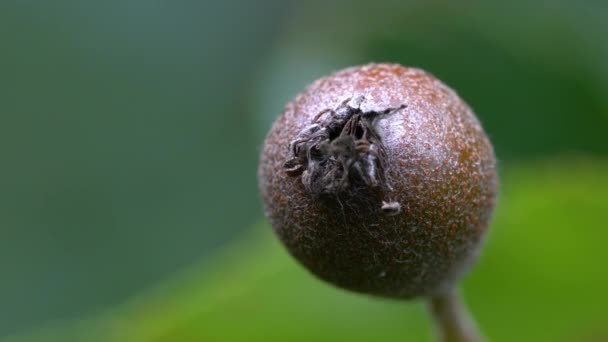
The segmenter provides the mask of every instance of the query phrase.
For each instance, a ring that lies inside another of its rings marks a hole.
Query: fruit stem
[[[452,289],[444,293],[433,296],[429,300],[429,309],[435,322],[437,338],[437,341],[448,342],[482,342],[484,339],[479,331],[475,322],[468,310],[460,295],[456,289]]]

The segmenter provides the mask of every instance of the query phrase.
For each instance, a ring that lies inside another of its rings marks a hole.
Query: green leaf
[[[316,279],[289,257],[274,237],[266,224],[260,224],[246,236],[222,250],[218,255],[176,277],[171,281],[94,320],[69,324],[11,341],[64,341],[68,340],[150,342],[173,341],[369,341],[418,341],[431,339],[431,326],[422,301],[394,301],[353,294],[330,286]],[[604,312],[608,302],[605,287],[608,277],[604,263],[608,258],[608,229],[608,164],[570,160],[509,169],[503,176],[501,194],[494,222],[479,263],[464,281],[463,291],[482,329],[491,341],[533,341],[592,340],[608,336],[608,319]]]

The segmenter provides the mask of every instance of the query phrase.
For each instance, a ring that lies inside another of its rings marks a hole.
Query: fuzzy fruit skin
[[[453,90],[424,71],[395,64],[370,64],[342,70],[316,81],[289,103],[273,125],[265,140],[258,171],[259,184],[267,215],[275,232],[292,256],[318,277],[345,289],[384,297],[407,298],[437,294],[450,288],[475,260],[494,208],[497,189],[496,162],[492,146],[473,112]],[[310,124],[316,114],[325,109],[338,107],[345,99],[361,95],[366,98],[361,110],[381,110],[406,104],[406,108],[377,119],[375,129],[381,137],[386,153],[386,171],[392,190],[321,200],[306,191],[299,177],[289,177],[283,170],[283,165],[289,157],[289,144],[300,131]],[[378,210],[378,201],[386,197],[401,204],[402,210],[397,216],[387,216]]]

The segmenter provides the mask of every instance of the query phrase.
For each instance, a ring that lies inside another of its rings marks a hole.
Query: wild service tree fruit
[[[477,118],[466,103],[450,88],[425,71],[394,64],[370,64],[342,70],[316,81],[289,103],[273,125],[265,140],[259,167],[259,184],[268,217],[276,233],[291,255],[318,277],[345,289],[384,297],[409,298],[420,296],[434,296],[449,290],[475,259],[494,208],[497,184],[496,163],[493,149]]]

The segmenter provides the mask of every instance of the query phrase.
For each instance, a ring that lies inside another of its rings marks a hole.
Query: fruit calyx
[[[290,154],[283,166],[285,172],[292,177],[301,177],[302,182],[307,191],[316,196],[331,194],[337,195],[348,191],[353,192],[363,189],[370,189],[390,190],[386,175],[386,155],[384,146],[381,138],[376,132],[373,124],[375,119],[382,115],[390,114],[406,107],[406,105],[387,109],[382,111],[362,111],[361,104],[366,100],[363,96],[347,98],[335,109],[326,109],[317,114],[310,125],[304,128],[289,145]],[[382,210],[389,215],[395,212],[396,204],[390,204],[383,203]]]

